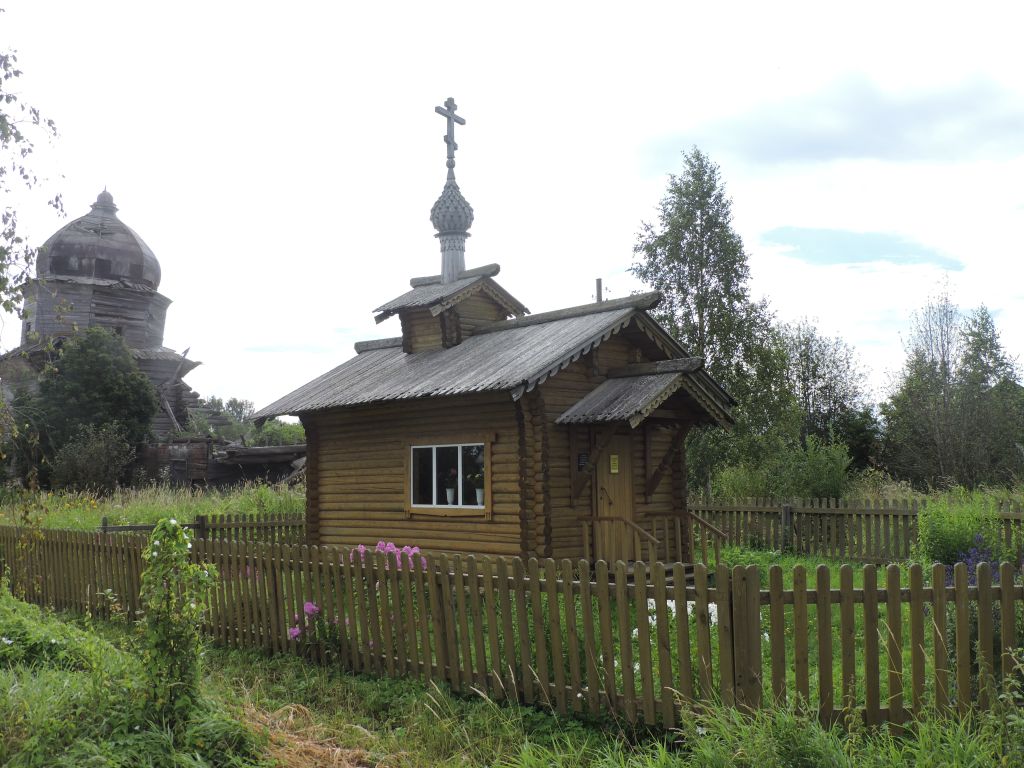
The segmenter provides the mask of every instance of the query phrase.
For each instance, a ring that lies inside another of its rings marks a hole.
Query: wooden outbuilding
[[[707,425],[729,427],[733,400],[650,314],[661,296],[649,293],[534,315],[497,283],[498,265],[465,270],[464,249],[473,213],[454,180],[454,140],[449,143],[448,181],[431,214],[442,248],[442,274],[411,280],[411,290],[376,309],[378,322],[397,314],[402,336],[359,343],[353,358],[256,413],[256,419],[291,414],[300,417],[307,435],[307,533],[310,543],[352,546],[386,540],[433,550],[522,556],[648,558],[656,546],[660,557],[686,557],[686,478],[684,442],[690,429]],[[442,114],[454,116],[454,103],[448,102]]]

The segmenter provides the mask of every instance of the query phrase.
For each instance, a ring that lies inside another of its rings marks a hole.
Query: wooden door
[[[631,455],[631,442],[629,436],[615,436],[602,459],[596,473],[597,515],[594,534],[596,558],[614,562],[621,559],[627,561],[636,560],[633,531],[624,521],[633,521],[633,497]]]

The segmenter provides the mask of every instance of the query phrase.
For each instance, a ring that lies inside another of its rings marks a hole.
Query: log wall
[[[431,550],[474,552],[499,555],[522,554],[520,444],[515,405],[506,392],[395,403],[338,410],[304,417],[310,448],[307,485],[310,505],[316,504],[317,543],[328,545],[371,545],[382,539]],[[466,518],[441,517],[415,511],[408,514],[405,477],[409,439],[428,439],[434,442],[459,441],[483,434],[490,435],[490,520],[483,514]]]

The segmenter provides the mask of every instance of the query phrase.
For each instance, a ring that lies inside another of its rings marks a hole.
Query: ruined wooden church
[[[26,284],[21,345],[0,357],[0,375],[8,398],[18,388],[35,389],[39,374],[50,353],[50,341],[59,342],[74,333],[75,329],[101,326],[121,335],[140,369],[149,379],[158,393],[160,408],[150,427],[157,438],[162,438],[186,425],[189,410],[197,407],[199,398],[183,380],[186,374],[200,364],[163,345],[166,311],[172,300],[158,292],[162,273],[156,257],[139,235],[119,219],[112,195],[104,189],[87,214],[68,223],[51,236],[39,250],[35,277]]]
[[[292,464],[304,455],[304,445],[251,449],[224,445],[224,440],[179,436],[188,425],[190,415],[199,411],[212,426],[227,423],[222,415],[202,406],[198,395],[183,379],[199,363],[163,345],[166,314],[171,300],[160,293],[161,267],[152,250],[135,231],[120,220],[111,194],[104,189],[87,214],[68,223],[51,236],[39,250],[35,276],[25,287],[24,314],[20,346],[0,356],[0,382],[3,397],[9,400],[20,390],[37,391],[40,373],[48,362],[55,362],[61,343],[78,329],[101,326],[121,336],[137,365],[156,389],[159,407],[149,426],[154,441],[138,451],[139,463],[151,478],[168,474],[172,482],[189,485],[236,482],[245,479],[282,478],[295,470]]]
[[[310,543],[355,545],[387,540],[429,549],[503,555],[637,559],[639,545],[688,527],[669,524],[687,516],[684,438],[692,427],[731,425],[732,399],[650,314],[661,296],[650,293],[533,315],[497,282],[498,265],[466,269],[463,255],[474,213],[454,178],[454,123],[464,124],[451,98],[436,110],[448,119],[448,178],[431,214],[442,254],[440,274],[410,280],[410,290],[375,309],[377,322],[398,315],[402,336],[358,343],[355,357],[257,412],[257,419],[292,413],[300,417],[307,434],[307,529]]]

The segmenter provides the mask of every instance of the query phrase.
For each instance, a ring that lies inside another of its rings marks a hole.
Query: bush
[[[1015,547],[1007,546],[1001,534],[999,519],[993,508],[983,501],[966,498],[948,498],[928,503],[918,516],[918,535],[915,551],[916,558],[927,565],[936,562],[951,565],[964,560],[972,549],[984,550],[995,562],[1016,559]]]
[[[806,445],[781,449],[769,455],[757,465],[745,464],[727,467],[718,473],[713,485],[716,496],[730,498],[757,497],[790,498],[838,498],[844,495],[850,482],[849,468],[851,460],[845,444],[836,442],[826,444],[809,435]]]
[[[190,555],[191,545],[188,532],[174,519],[163,519],[156,525],[142,556],[147,566],[143,572],[140,597],[145,610],[144,659],[149,682],[148,702],[154,718],[177,732],[192,719],[199,694],[202,643],[201,626],[205,602],[217,573],[212,565],[191,563]]]
[[[104,494],[114,491],[126,478],[127,472],[135,457],[135,449],[130,443],[122,427],[114,423],[98,427],[87,425],[80,427],[73,437],[56,453],[53,464],[52,482],[56,487],[80,491],[86,490]]]

